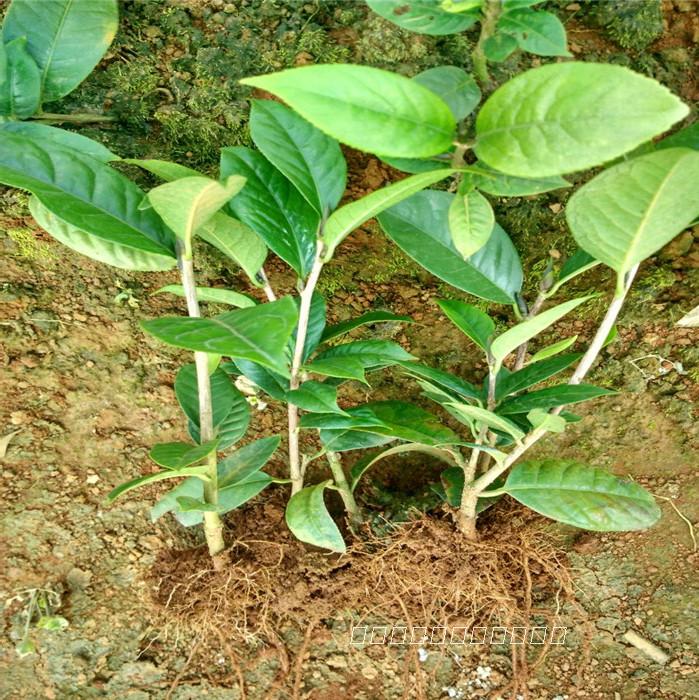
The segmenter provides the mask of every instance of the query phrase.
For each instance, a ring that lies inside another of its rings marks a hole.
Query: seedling
[[[6,608],[15,602],[19,602],[23,605],[20,615],[22,630],[20,638],[15,648],[16,652],[21,659],[36,652],[36,646],[30,637],[31,628],[53,631],[59,631],[68,627],[69,623],[64,617],[56,614],[61,605],[61,597],[56,591],[46,588],[33,588],[24,590],[5,601]]]

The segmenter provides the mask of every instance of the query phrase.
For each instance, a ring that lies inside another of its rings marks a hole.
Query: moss
[[[19,256],[28,260],[35,262],[52,262],[58,259],[56,252],[46,243],[37,239],[34,234],[30,229],[22,228],[11,228],[7,230],[7,234],[12,241],[16,244]]]
[[[597,23],[604,28],[611,39],[624,48],[639,52],[646,47],[662,34],[663,28],[661,5],[660,0],[607,0],[603,2],[594,2],[594,13]]]

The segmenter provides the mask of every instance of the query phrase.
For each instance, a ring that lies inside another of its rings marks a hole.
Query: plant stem
[[[304,359],[304,350],[308,327],[312,297],[323,266],[323,244],[319,241],[316,257],[304,287],[300,295],[300,302],[298,326],[290,376],[290,390],[298,389],[301,382],[301,369]],[[299,439],[299,414],[297,405],[288,403],[288,420],[289,462],[292,496],[303,488],[303,473],[300,456]]]
[[[203,444],[214,439],[212,397],[207,352],[194,352],[194,358],[197,378],[200,426],[200,439]],[[222,568],[223,562],[216,556],[224,550],[223,525],[219,514],[215,512],[204,512],[204,530],[208,548],[216,569]],[[196,291],[192,259],[185,257],[178,243],[178,263],[188,311],[190,317],[201,317]],[[216,453],[214,452],[207,457],[208,481],[204,483],[204,501],[209,504],[218,505],[218,478]]]
[[[33,116],[31,120],[42,121],[49,121],[61,123],[99,123],[114,122],[115,118],[109,116],[85,113],[69,114],[62,114],[42,112]]]
[[[355,499],[351,489],[348,483],[338,454],[334,452],[327,452],[326,455],[336,485],[342,499],[350,521],[350,526],[353,531],[363,523],[363,519],[361,511]]]
[[[502,11],[501,0],[485,0],[482,11],[481,28],[478,41],[472,53],[473,70],[477,79],[483,86],[487,87],[490,83],[490,79],[484,47],[487,40],[496,33],[497,22]]]
[[[269,302],[272,302],[278,300],[271,286],[268,278],[264,269],[265,268],[260,268],[258,275],[261,280],[263,284],[263,290]]]
[[[477,539],[475,527],[476,514],[475,510],[478,497],[492,482],[505,472],[527,451],[546,434],[546,430],[536,428],[516,445],[506,458],[479,477],[469,486],[465,487],[462,496],[462,504],[458,522],[459,528],[469,539]],[[637,264],[626,275],[620,289],[616,292],[600,325],[589,347],[568,382],[571,386],[580,384],[593,365],[599,354],[617,319],[638,269]],[[551,413],[557,415],[563,410],[564,406],[553,408]]]

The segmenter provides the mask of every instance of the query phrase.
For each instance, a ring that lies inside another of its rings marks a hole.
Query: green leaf
[[[179,510],[184,513],[191,512],[217,512],[217,506],[209,503],[206,503],[201,500],[185,496],[177,498]]]
[[[529,364],[538,362],[551,357],[562,352],[572,346],[579,336],[575,335],[552,344],[535,353],[530,359]]]
[[[267,247],[261,238],[250,228],[241,222],[221,212],[217,212],[198,230],[198,237],[215,247],[241,267],[253,284],[260,286],[257,274],[264,264],[267,253]]]
[[[573,172],[594,166],[622,155],[654,136],[665,131],[688,114],[688,107],[656,81],[617,65],[571,62],[550,64],[524,72],[497,89],[484,104],[477,118],[475,151],[478,157],[495,169],[520,177],[545,177]]]
[[[108,501],[112,502],[122,495],[136,488],[163,480],[174,478],[190,477],[195,476],[199,480],[205,478],[206,470],[206,466],[194,466],[176,469],[169,469],[140,477],[121,484],[108,494]]]
[[[355,380],[366,383],[365,372],[365,367],[363,363],[359,358],[353,357],[341,357],[343,356],[320,359],[315,359],[303,368],[306,372],[337,378]]]
[[[455,397],[462,397],[468,399],[480,399],[480,392],[470,383],[450,373],[430,367],[414,362],[399,362],[400,365],[404,372],[412,376],[428,380],[437,385],[442,389],[450,393]]]
[[[495,397],[498,401],[508,395],[513,394],[528,388],[551,377],[569,367],[583,356],[579,352],[565,355],[561,355],[544,360],[539,360],[530,363],[523,368],[505,376],[498,375]]]
[[[3,46],[0,42],[0,52],[4,57],[6,75],[4,80],[0,82],[0,116],[5,116],[14,119],[26,119],[32,116],[40,109],[41,97],[41,71],[27,49],[27,41],[25,37],[19,37]]]
[[[699,121],[677,131],[673,134],[664,138],[655,144],[655,149],[658,150],[669,148],[687,148],[699,150]]]
[[[277,435],[259,439],[238,449],[230,456],[218,463],[218,482],[219,490],[246,480],[265,466],[279,446],[280,439]]]
[[[373,325],[379,323],[389,323],[393,322],[412,323],[414,322],[410,316],[394,314],[386,311],[371,311],[360,316],[331,326],[326,327],[321,338],[321,344],[341,336],[360,326],[367,325]]]
[[[516,465],[509,475],[504,488],[508,494],[523,504],[549,518],[588,530],[605,531],[618,531],[644,529],[655,523],[660,516],[660,510],[650,494],[634,482],[621,479],[601,469],[585,465],[572,460],[550,460],[532,461]]]
[[[413,79],[439,96],[450,108],[454,117],[458,121],[462,120],[472,112],[481,100],[481,92],[473,77],[461,69],[453,66],[441,66],[426,70],[416,75]]]
[[[33,0],[13,0],[3,23],[3,41],[7,43],[18,37],[27,37],[29,51],[41,69],[41,80],[43,101],[48,102],[61,98],[71,92],[86,78],[108,49],[118,29],[118,12],[116,0],[52,0],[48,2],[37,2]]]
[[[565,284],[579,275],[599,264],[599,261],[582,249],[578,249],[574,254],[567,259],[561,268],[556,282],[547,293],[548,298],[552,296]]]
[[[46,141],[39,142],[21,134],[2,131],[0,142],[0,183],[30,191],[39,199],[42,205],[67,225],[103,241],[119,247],[174,258],[174,237],[152,210],[140,211],[138,207],[145,195],[137,186],[112,168],[91,157]],[[95,250],[101,251],[101,243],[95,241]]]
[[[452,169],[437,169],[411,176],[393,184],[375,191],[357,200],[345,205],[331,215],[326,224],[324,232],[324,241],[326,245],[325,261],[330,260],[337,246],[353,231],[369,219],[378,215],[428,186],[437,182],[454,172]]]
[[[346,410],[345,415],[333,414],[305,414],[301,420],[301,427],[340,430],[356,430],[434,446],[459,442],[458,436],[449,429],[441,424],[435,416],[414,405],[398,401],[380,401],[366,404]]]
[[[55,615],[42,615],[36,623],[36,628],[51,631],[59,631],[68,627],[70,622],[63,617]]]
[[[514,36],[501,32],[497,32],[496,34],[487,38],[483,45],[483,51],[488,61],[497,63],[505,61],[518,47],[518,41]]]
[[[488,243],[474,255],[465,261],[453,245],[448,227],[448,210],[455,195],[446,192],[427,190],[416,194],[378,216],[379,223],[384,231],[405,253],[430,272],[458,289],[497,303],[512,303],[522,284],[522,269],[518,254],[506,233],[496,224]]]
[[[121,159],[102,144],[81,134],[34,121],[27,121],[23,122],[7,122],[0,125],[1,130],[22,135],[34,141],[52,143],[59,147],[67,148],[83,155],[92,157],[103,163]]]
[[[320,353],[313,361],[313,365],[331,359],[345,361],[357,360],[364,369],[390,366],[401,362],[417,359],[395,342],[386,340],[358,340],[334,346]]]
[[[339,530],[327,510],[323,496],[325,488],[332,484],[331,479],[313,486],[306,487],[291,497],[286,508],[286,522],[292,533],[301,541],[336,552],[344,553],[346,549],[345,543]]]
[[[224,304],[240,308],[248,308],[256,305],[256,302],[250,297],[231,290],[216,288],[196,287],[197,298],[201,302]],[[166,293],[170,293],[180,297],[185,297],[184,287],[182,285],[172,284],[160,288],[152,294]]]
[[[380,156],[381,160],[392,167],[403,172],[415,174],[432,171],[438,168],[450,168],[449,161],[441,161],[436,158],[421,159],[417,158],[395,158]]]
[[[122,161],[122,162],[135,165],[142,168],[155,175],[166,182],[171,182],[182,178],[191,177],[204,177],[201,173],[188,167],[169,161],[154,159],[133,159],[129,158]]]
[[[187,443],[179,442],[161,443],[154,446],[149,453],[150,458],[157,464],[168,469],[177,470],[187,467],[201,461],[218,448],[219,440],[217,439],[200,445],[194,445]]]
[[[325,328],[326,320],[326,304],[322,295],[314,291],[312,295],[310,307],[303,353],[302,360],[306,361],[320,343]],[[293,355],[297,332],[296,327],[293,334],[293,342],[290,347],[290,353]],[[298,308],[300,308],[300,297],[295,297],[294,300]]]
[[[288,402],[295,405],[304,410],[314,413],[337,413],[344,414],[344,412],[337,404],[337,388],[317,381],[310,380],[301,384],[300,388],[288,392],[287,397]]]
[[[462,180],[463,186],[467,188],[475,188],[492,195],[504,197],[517,197],[534,195],[562,188],[570,187],[570,183],[558,175],[546,178],[524,178],[508,175],[489,168],[478,161],[473,168],[463,173]]]
[[[258,470],[245,479],[238,481],[224,488],[219,489],[218,496],[219,498],[218,509],[219,514],[223,514],[239,507],[259,494],[265,488],[275,480],[264,472]]]
[[[292,297],[285,297],[277,301],[263,304],[251,308],[232,311],[212,318],[196,318],[168,317],[155,319],[140,323],[145,331],[168,344],[191,350],[221,354],[235,359],[240,358],[261,364],[284,376],[288,376],[286,349],[297,320],[297,309]]]
[[[558,415],[554,415],[543,409],[539,408],[533,408],[527,415],[527,419],[531,424],[534,429],[542,429],[548,432],[559,433],[564,432],[566,425],[566,419]]]
[[[266,158],[293,183],[311,206],[320,214],[334,210],[344,193],[346,182],[346,164],[338,143],[327,136],[286,106],[270,100],[253,100],[250,116],[250,128],[252,139]]]
[[[458,300],[438,300],[437,303],[442,311],[456,327],[480,347],[487,351],[490,340],[495,330],[495,323],[488,315],[474,306]]]
[[[465,481],[463,468],[457,467],[451,467],[442,471],[440,476],[441,482],[444,488],[444,495],[448,504],[454,508],[460,508]],[[477,499],[476,509],[476,513],[479,514],[494,504],[500,497],[482,497]],[[493,488],[500,488],[504,482],[504,479],[498,479],[490,486]]]
[[[453,410],[452,415],[459,416],[464,419],[467,425],[471,425],[475,422],[477,426],[483,426],[504,432],[510,435],[517,441],[521,440],[525,434],[518,426],[511,421],[483,408],[467,404],[454,402],[445,405]]]
[[[618,392],[591,385],[583,384],[574,385],[562,384],[538,390],[504,401],[497,409],[499,414],[506,415],[525,413],[535,408],[548,409],[559,406],[582,402],[599,396],[612,395]]]
[[[487,199],[477,191],[471,191],[464,195],[458,194],[453,199],[448,212],[449,229],[453,245],[466,260],[483,247],[487,242],[495,226],[495,219],[493,210]]]
[[[397,74],[365,66],[338,64],[306,66],[267,75],[243,79],[242,83],[270,92],[283,100],[306,119],[324,132],[343,143],[367,152],[396,157],[427,157],[449,150],[455,135],[455,120],[447,104],[432,92],[416,82]]]
[[[149,191],[147,199],[163,220],[185,244],[186,253],[191,256],[191,242],[193,237],[204,224],[236,194],[246,185],[243,177],[232,175],[223,182],[200,176],[183,178],[163,184]]]
[[[491,353],[494,359],[495,365],[498,369],[506,357],[519,346],[537,335],[581,304],[590,299],[592,294],[581,298],[562,303],[514,326],[497,337],[491,344]]]
[[[319,215],[308,203],[297,189],[268,161],[261,154],[244,147],[222,148],[221,155],[221,177],[235,174],[246,178],[245,188],[229,204],[235,216],[257,233],[267,246],[286,262],[303,278],[308,274],[312,266],[316,250],[316,233],[319,222]]]
[[[326,451],[340,452],[371,448],[383,445],[392,442],[395,438],[378,435],[351,430],[320,429],[319,434],[320,439]]]
[[[420,34],[437,35],[444,35],[462,32],[472,26],[477,21],[478,13],[463,14],[451,13],[441,8],[438,0],[412,0],[408,2],[401,0],[366,0],[371,9],[382,17],[403,28]]]
[[[520,48],[531,53],[542,56],[571,56],[567,49],[565,28],[556,15],[543,11],[533,11],[526,8],[507,11],[500,17],[497,26],[498,30],[515,37]]]
[[[289,387],[289,381],[280,375],[270,371],[257,363],[237,358],[235,364],[242,374],[271,397],[277,400],[284,401]]]
[[[38,225],[58,241],[69,248],[100,262],[124,269],[142,271],[153,271],[168,270],[174,267],[176,260],[170,253],[162,254],[151,252],[147,249],[153,247],[148,239],[138,239],[138,245],[146,243],[147,250],[131,245],[123,245],[78,228],[68,223],[56,215],[41,203],[37,197],[31,196],[29,202],[29,210]]]
[[[566,209],[567,220],[577,243],[587,252],[616,271],[621,276],[638,263],[654,254],[690,224],[699,213],[699,188],[695,187],[699,179],[699,152],[688,149],[665,149],[619,164],[599,174],[576,192],[571,198]]]

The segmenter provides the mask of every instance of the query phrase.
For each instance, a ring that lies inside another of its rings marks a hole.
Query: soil
[[[185,354],[162,346],[141,332],[139,319],[181,311],[179,300],[151,293],[176,279],[175,273],[134,274],[101,266],[57,244],[33,224],[21,193],[0,193],[0,367],[0,436],[14,433],[0,462],[2,514],[0,597],[5,603],[0,642],[0,699],[162,698],[364,700],[411,698],[613,698],[645,700],[699,698],[699,579],[693,526],[699,524],[698,331],[674,325],[696,302],[699,285],[699,230],[686,232],[643,267],[619,324],[619,338],[606,349],[590,380],[620,393],[575,409],[584,420],[537,446],[535,454],[578,459],[635,479],[658,496],[663,518],[648,532],[601,534],[556,525],[504,498],[482,518],[482,543],[470,546],[455,535],[448,510],[425,510],[427,486],[440,471],[430,460],[394,458],[375,471],[359,493],[384,535],[364,534],[343,558],[308,549],[290,537],[283,520],[284,489],[277,486],[226,519],[231,563],[222,573],[211,572],[198,535],[165,518],[151,524],[147,511],[164,488],[149,486],[108,507],[104,495],[119,482],[154,469],[146,454],[153,443],[186,437],[171,385]],[[320,281],[334,322],[377,307],[411,315],[418,323],[357,330],[357,337],[389,336],[426,362],[479,380],[486,369],[471,345],[440,315],[434,299],[459,295],[403,257],[370,222],[348,238]],[[598,29],[565,8],[573,51],[583,59],[622,62],[655,75],[689,101],[697,97],[692,3],[665,4],[666,32],[644,54],[625,54]],[[352,644],[352,628],[444,626],[536,627],[566,627],[565,643],[522,647],[506,644]],[[522,252],[531,291],[550,249],[570,252],[560,209],[568,195],[558,192],[534,199],[495,201],[496,212]],[[20,659],[14,649],[22,637],[26,590],[54,590],[60,600],[51,611],[69,622],[64,630],[29,629],[37,652]],[[131,2],[123,6],[129,34],[80,94],[103,96],[119,62],[138,62],[135,26],[150,7]],[[372,157],[349,151],[350,195],[354,198],[395,179],[399,174]],[[136,105],[125,106],[114,95],[135,153],[146,143],[157,152],[170,137],[161,119],[138,122]],[[363,51],[359,58],[371,64],[370,44],[387,25],[372,23],[363,32],[328,23],[325,50]],[[604,310],[604,295],[542,337],[541,344],[574,334],[583,348]],[[203,283],[257,293],[213,251],[203,249]],[[391,370],[371,378],[376,397],[422,400],[411,381]],[[384,45],[406,66],[424,60],[424,42],[408,43],[404,33],[394,31]],[[251,438],[283,431],[285,412],[273,403],[254,415]],[[572,284],[569,294],[611,290],[609,273],[594,270]],[[165,55],[207,24],[198,14],[176,41],[152,33]],[[669,655],[662,665],[623,639],[631,630]],[[302,6],[266,3],[264,16],[292,25]],[[294,280],[281,262],[272,261],[268,272],[276,289],[290,293]],[[172,147],[204,165],[211,146],[181,142]],[[362,389],[348,384],[339,396],[343,406],[362,400]],[[223,2],[196,2],[197,11],[227,14]],[[489,307],[499,324],[511,322],[509,308]],[[281,451],[270,464],[270,473],[285,473]],[[172,23],[183,3],[166,2]],[[221,114],[225,138],[238,133]],[[289,48],[269,39],[280,57]],[[104,140],[113,146],[118,137],[109,131]],[[444,55],[452,46],[435,44]]]

